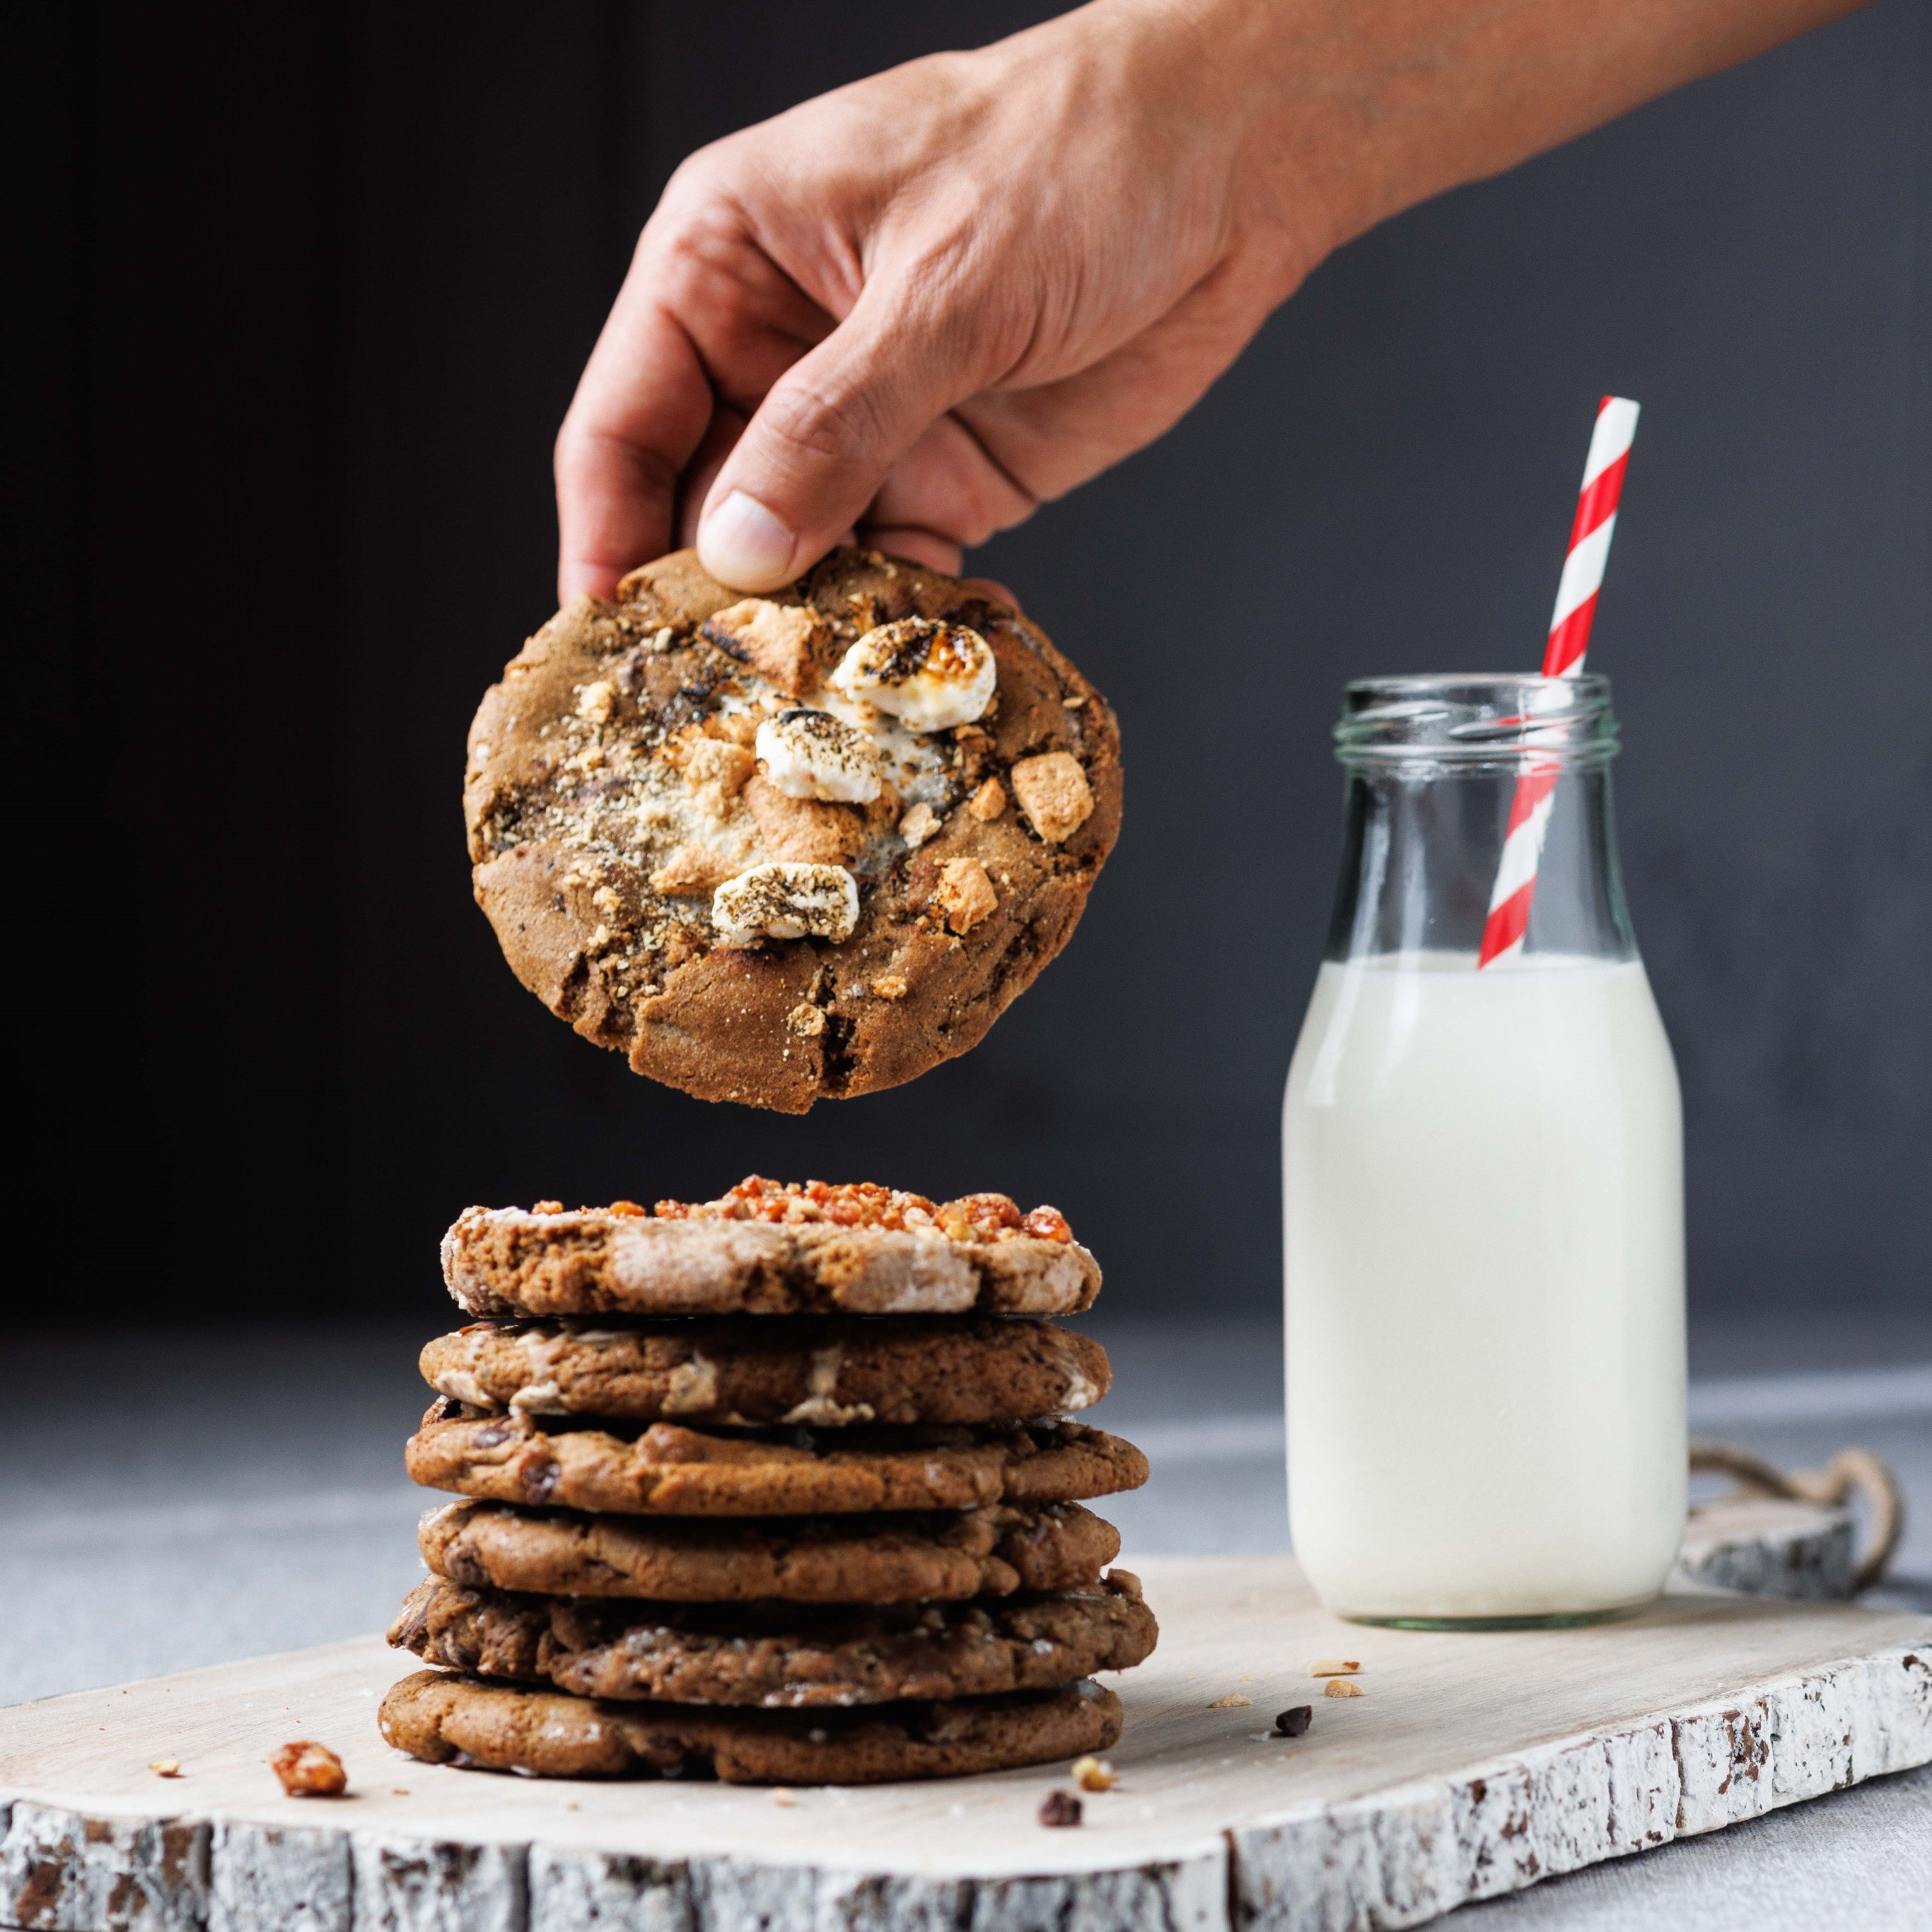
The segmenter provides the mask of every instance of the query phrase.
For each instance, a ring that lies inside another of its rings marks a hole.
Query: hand
[[[679,169],[649,223],[559,436],[560,595],[608,594],[625,569],[692,541],[714,576],[749,591],[785,584],[848,536],[956,572],[962,552],[1154,439],[1186,411],[1327,251],[1402,206],[1513,161],[1847,7],[1846,0],[1102,0],[986,50],[923,58],[812,101],[700,151]]]

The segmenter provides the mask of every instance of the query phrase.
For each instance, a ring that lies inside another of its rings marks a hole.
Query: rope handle
[[[1863,1498],[1870,1515],[1870,1544],[1853,1576],[1852,1592],[1861,1592],[1877,1582],[1897,1547],[1904,1528],[1903,1502],[1897,1480],[1887,1465],[1868,1450],[1854,1447],[1840,1450],[1822,1470],[1783,1471],[1746,1449],[1726,1443],[1694,1441],[1690,1445],[1690,1472],[1732,1477],[1744,1493],[1830,1505],[1846,1504],[1855,1496]]]

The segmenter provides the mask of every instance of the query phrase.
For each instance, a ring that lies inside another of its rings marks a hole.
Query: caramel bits
[[[315,1741],[302,1740],[286,1743],[269,1762],[286,1796],[334,1797],[346,1790],[347,1777],[341,1760],[334,1751]]]

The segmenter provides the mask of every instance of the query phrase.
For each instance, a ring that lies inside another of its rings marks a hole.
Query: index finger
[[[560,603],[585,593],[608,598],[623,573],[670,548],[678,478],[703,437],[713,408],[712,386],[698,350],[678,320],[655,300],[637,291],[627,282],[593,349],[558,436],[554,458],[560,529],[558,589]]]

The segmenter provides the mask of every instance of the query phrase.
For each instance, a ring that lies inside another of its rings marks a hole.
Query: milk
[[[1291,1068],[1284,1115],[1289,1498],[1294,1550],[1326,1604],[1343,1616],[1426,1619],[1589,1616],[1643,1602],[1659,1589],[1681,1539],[1686,1490],[1680,1100],[1672,1056],[1641,963],[1534,955],[1478,973],[1472,956],[1415,952],[1323,964]]]

